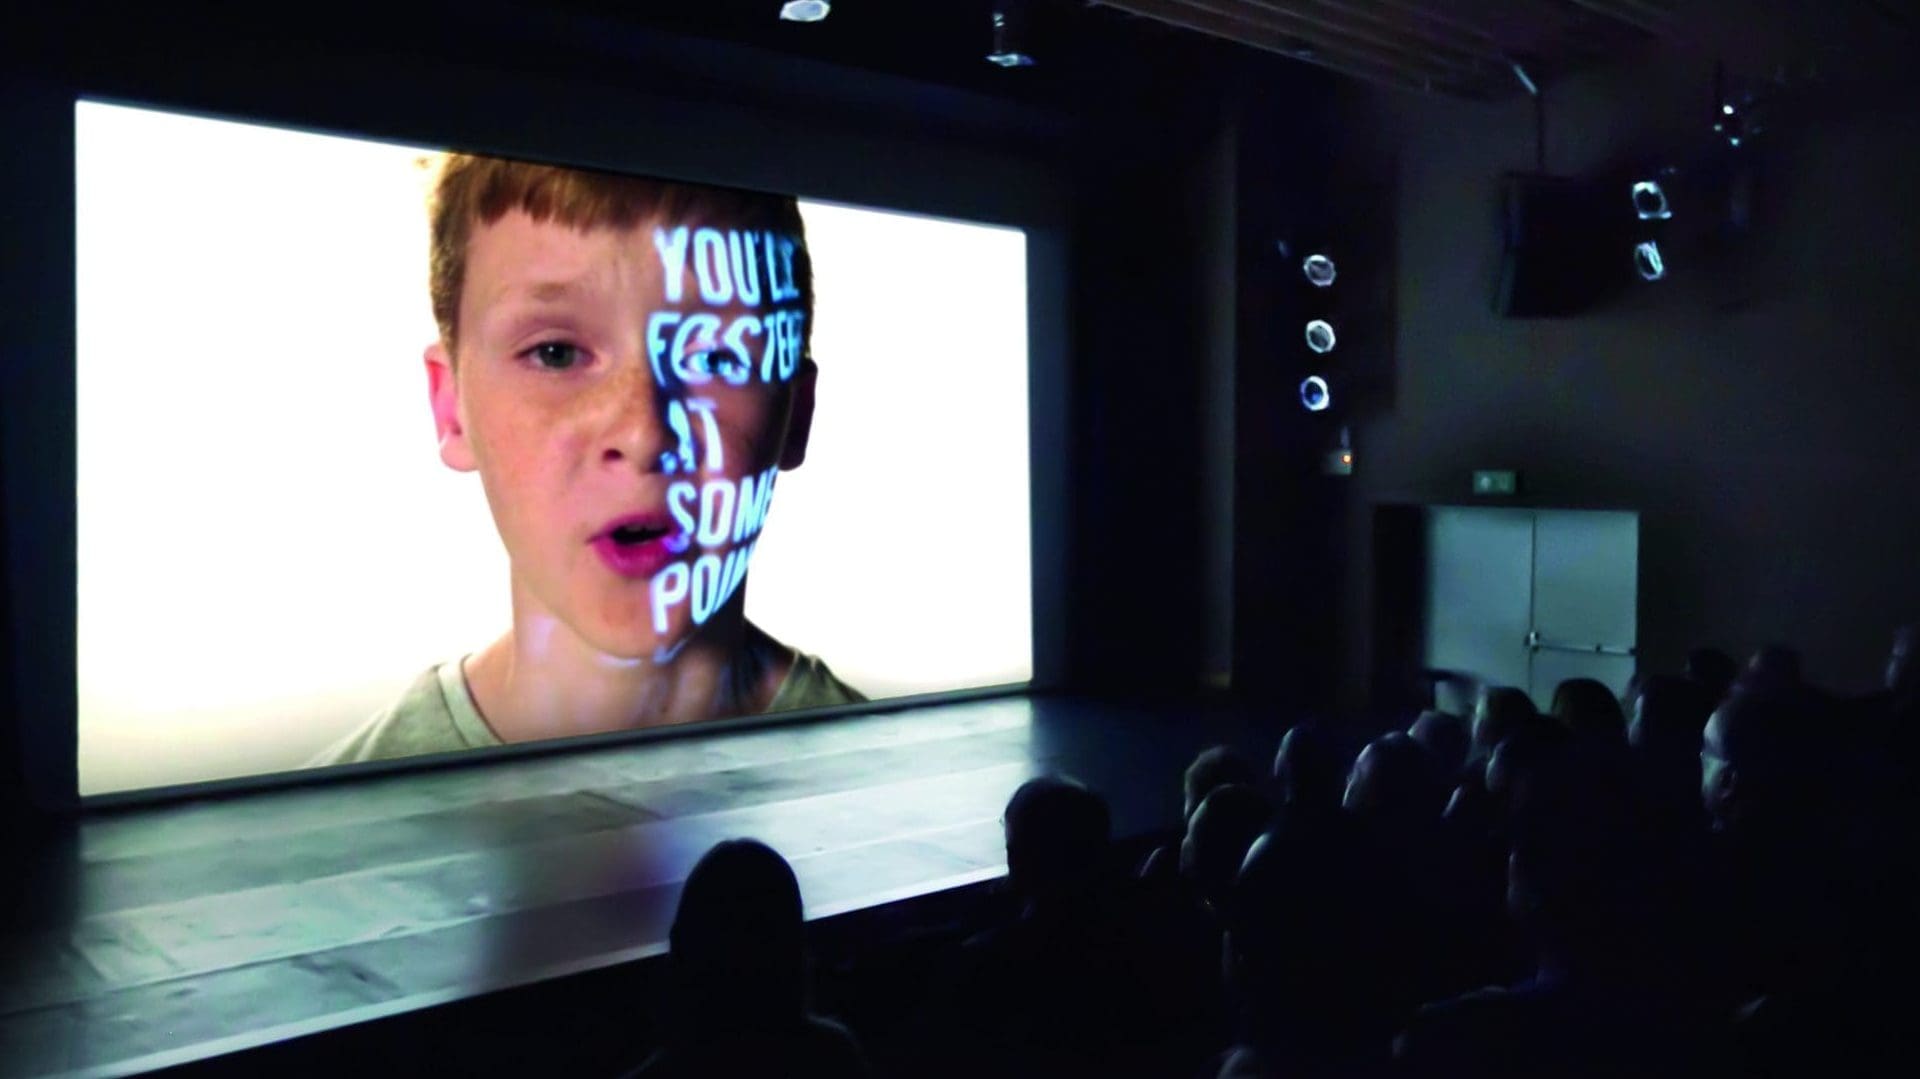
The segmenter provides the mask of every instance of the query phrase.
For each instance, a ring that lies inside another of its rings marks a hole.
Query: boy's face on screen
[[[524,615],[556,619],[602,654],[667,662],[739,591],[779,470],[801,463],[811,416],[813,371],[801,356],[805,317],[792,272],[793,238],[702,221],[649,220],[632,229],[574,228],[515,212],[472,230],[458,315],[457,362],[437,343],[426,356],[442,459],[456,470],[478,470],[496,524],[509,554]]]

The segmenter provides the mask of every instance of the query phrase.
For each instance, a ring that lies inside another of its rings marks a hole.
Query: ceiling
[[[1910,46],[1915,20],[1898,0],[1536,0],[1088,0],[1094,5],[1289,57],[1384,86],[1477,99],[1493,99],[1526,93],[1517,65],[1536,86],[1575,70],[1628,59],[1653,47],[1682,47],[1725,58],[1757,74],[1862,56],[1895,41]]]

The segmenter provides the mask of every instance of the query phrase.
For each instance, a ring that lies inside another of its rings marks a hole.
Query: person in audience
[[[1109,874],[1110,818],[1105,800],[1082,785],[1062,777],[1042,777],[1023,784],[1011,797],[1005,811],[1007,883],[1016,907],[1011,918],[967,940],[954,973],[928,1013],[933,1030],[919,1073],[940,1076],[1166,1075],[1194,1066],[1207,1052],[1195,1043],[1195,1002],[1206,999],[1205,988],[1185,980],[1173,985],[1155,978],[1181,966],[1165,959],[1167,944],[1143,926]]]
[[[1213,790],[1226,785],[1258,786],[1259,780],[1257,766],[1243,754],[1229,746],[1215,745],[1201,751],[1187,768],[1183,778],[1182,836],[1203,801]],[[1164,886],[1180,873],[1181,854],[1178,843],[1168,843],[1154,847],[1143,860],[1137,872],[1138,878]]]
[[[1450,672],[1433,680],[1432,709],[1466,721],[1472,717],[1479,690],[1474,680],[1464,675]]]
[[[1476,706],[1472,726],[1472,751],[1469,760],[1484,763],[1502,741],[1523,728],[1536,724],[1541,718],[1532,700],[1525,691],[1514,687],[1489,687],[1481,696]]]
[[[1709,689],[1694,681],[1680,677],[1656,675],[1648,679],[1628,721],[1627,738],[1635,759],[1644,799],[1650,813],[1673,828],[1693,832],[1706,823],[1700,792],[1700,755],[1702,733],[1716,703]]]
[[[1259,789],[1238,783],[1219,787],[1206,797],[1193,815],[1180,850],[1180,870],[1211,910],[1220,911],[1251,844],[1269,826],[1274,807]]]
[[[1574,678],[1562,681],[1556,688],[1550,712],[1555,720],[1579,737],[1605,743],[1625,744],[1626,725],[1620,702],[1605,684],[1590,678]]]
[[[1219,1079],[1290,1079],[1297,1076],[1367,1076],[1385,1073],[1387,1041],[1397,1020],[1391,999],[1393,958],[1391,940],[1380,931],[1396,922],[1368,868],[1364,853],[1326,827],[1326,818],[1282,817],[1273,830],[1255,842],[1233,887],[1222,959],[1235,1013],[1236,1041],[1216,1068]]]
[[[1215,789],[1231,784],[1257,786],[1260,781],[1258,769],[1245,755],[1229,746],[1215,745],[1200,752],[1186,770],[1184,777],[1184,801],[1183,820],[1190,821],[1202,801]]]
[[[1467,726],[1462,717],[1442,711],[1430,709],[1421,713],[1408,729],[1408,734],[1427,749],[1438,763],[1444,775],[1455,778],[1466,762],[1472,741]]]
[[[1884,688],[1897,701],[1908,701],[1920,696],[1920,654],[1920,623],[1912,623],[1896,629],[1884,675]]]
[[[1739,672],[1736,662],[1725,652],[1713,647],[1700,647],[1690,651],[1687,656],[1684,671],[1685,676],[1707,690],[1716,704],[1727,696]]]
[[[1861,723],[1880,729],[1873,732],[1885,743],[1898,743],[1902,748],[1896,751],[1904,755],[1912,751],[1913,732],[1899,729],[1885,730],[1886,725],[1916,718],[1916,712],[1920,712],[1920,658],[1915,655],[1916,647],[1920,647],[1920,624],[1909,624],[1896,629],[1884,670],[1881,688],[1858,699],[1851,710]],[[1882,744],[1879,749],[1892,750],[1893,744]]]
[[[1804,687],[1801,656],[1797,650],[1783,644],[1769,644],[1756,651],[1735,682],[1735,690],[1760,691],[1781,694]]]
[[[736,839],[719,843],[700,859],[685,883],[669,937],[670,998],[665,1043],[632,1076],[636,1079],[671,1079],[675,1077],[861,1077],[873,1074],[856,1039],[842,1026],[809,1013],[801,895],[789,864],[772,848],[752,839]]]
[[[1411,995],[1399,1003],[1409,1008],[1481,967],[1485,925],[1475,908],[1478,904],[1466,874],[1469,849],[1447,832],[1441,816],[1447,792],[1446,777],[1434,755],[1406,733],[1394,731],[1370,743],[1355,759],[1343,806],[1354,823],[1352,846],[1373,861],[1380,897],[1396,910],[1421,909],[1452,930],[1444,934],[1423,933],[1407,923],[1375,930],[1395,939],[1393,977]]]
[[[1303,723],[1290,728],[1282,738],[1273,765],[1273,778],[1279,803],[1284,809],[1316,813],[1330,813],[1338,810],[1343,796],[1346,769],[1331,738],[1318,726]]]
[[[1692,1076],[1704,1073],[1724,1052],[1712,1039],[1709,1017],[1673,990],[1650,962],[1655,950],[1645,936],[1650,905],[1663,894],[1653,883],[1620,779],[1574,742],[1549,743],[1532,759],[1510,763],[1517,814],[1508,863],[1507,906],[1534,951],[1533,971],[1514,985],[1474,992],[1422,1008],[1393,1044],[1403,1073],[1416,1076]]]
[[[1912,919],[1914,864],[1911,819],[1874,799],[1856,798],[1858,756],[1830,736],[1838,721],[1830,699],[1805,691],[1737,692],[1714,713],[1702,741],[1702,796],[1716,826],[1736,988],[1755,1001],[1743,1011],[1739,1031],[1748,1063],[1764,1061],[1767,1075],[1810,1066],[1823,1071],[1839,1057],[1854,1074],[1891,1074],[1887,1062],[1905,1057],[1902,1073],[1911,1067],[1910,1017],[1885,994],[1885,987],[1909,979],[1915,955]],[[1856,815],[1884,813],[1864,834]]]
[[[1824,734],[1819,698],[1800,692],[1737,691],[1715,711],[1704,729],[1701,758],[1701,797],[1716,833],[1724,893],[1732,898],[1730,933],[1742,968],[1738,975],[1752,992],[1797,992],[1829,980],[1837,950],[1836,935],[1845,931],[1844,899],[1852,890],[1851,846],[1845,843],[1833,748]]]
[[[1356,758],[1344,793],[1343,808],[1362,819],[1377,819],[1396,830],[1438,822],[1446,794],[1438,762],[1430,752],[1405,732],[1394,731],[1370,743]]]
[[[1497,746],[1516,732],[1542,727],[1542,721],[1530,697],[1523,691],[1513,687],[1487,687],[1474,708],[1469,756],[1443,814],[1463,840],[1475,842],[1491,833],[1495,826],[1495,813],[1487,787],[1487,766]]]

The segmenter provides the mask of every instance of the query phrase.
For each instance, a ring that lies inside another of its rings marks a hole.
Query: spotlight
[[[1315,319],[1306,324],[1305,336],[1308,347],[1316,353],[1323,354],[1331,352],[1337,343],[1335,331],[1331,324],[1323,320]]]
[[[824,20],[830,13],[831,7],[829,0],[788,0],[780,9],[780,18],[785,21],[802,22],[816,22]]]
[[[1335,281],[1337,273],[1335,263],[1323,254],[1316,253],[1307,257],[1303,264],[1303,272],[1306,278],[1313,286],[1321,288],[1328,287]]]
[[[1663,279],[1666,273],[1662,257],[1656,242],[1647,241],[1638,244],[1635,250],[1635,264],[1640,277],[1650,282]]]
[[[1321,376],[1315,375],[1307,378],[1300,384],[1299,391],[1302,405],[1310,412],[1318,412],[1326,410],[1331,405],[1331,394],[1327,383]]]
[[[1632,185],[1632,198],[1634,209],[1640,220],[1666,220],[1671,218],[1672,214],[1667,198],[1661,185],[1656,181],[1640,181]]]
[[[1035,62],[1032,56],[1023,51],[1018,42],[1019,34],[1018,27],[1011,25],[1007,12],[996,8],[992,14],[992,51],[985,56],[988,61],[1004,68],[1024,67],[1033,66]]]

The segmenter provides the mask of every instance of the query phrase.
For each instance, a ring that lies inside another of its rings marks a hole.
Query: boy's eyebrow
[[[551,302],[565,299],[577,291],[575,283],[570,281],[553,281],[535,284],[530,291],[531,299],[542,302]]]

